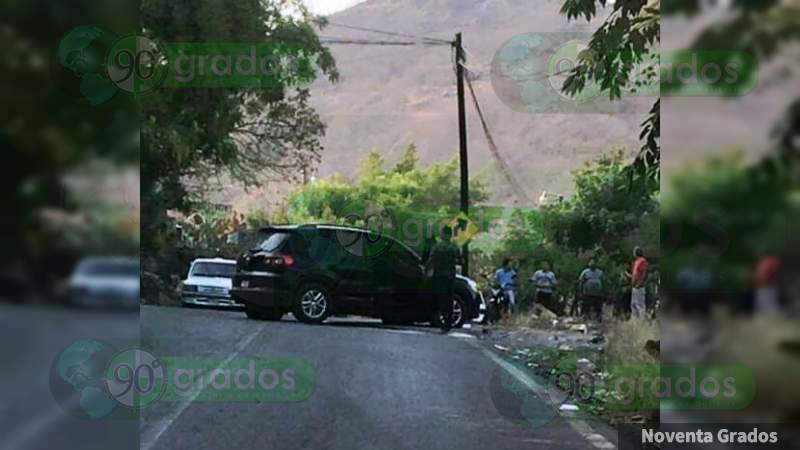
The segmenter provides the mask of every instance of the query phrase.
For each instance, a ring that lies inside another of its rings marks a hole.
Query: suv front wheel
[[[327,288],[317,283],[304,285],[299,291],[298,289],[297,302],[293,314],[299,321],[307,323],[321,323],[331,314],[331,297]]]
[[[466,320],[466,307],[463,299],[460,294],[455,294],[453,300],[453,314],[451,328],[462,328]],[[442,323],[442,317],[438,310],[434,315],[432,323],[435,327],[440,327]]]

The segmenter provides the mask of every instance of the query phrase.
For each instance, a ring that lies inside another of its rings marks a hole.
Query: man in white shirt
[[[539,303],[544,304],[549,307],[552,307],[552,298],[554,290],[557,284],[557,280],[555,275],[551,268],[549,261],[543,261],[540,269],[535,272],[531,278],[530,281],[534,284],[536,295],[535,301]]]

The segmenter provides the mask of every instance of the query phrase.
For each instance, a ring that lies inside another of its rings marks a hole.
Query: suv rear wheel
[[[298,290],[297,301],[293,314],[299,321],[307,323],[321,323],[331,314],[331,297],[327,288],[317,283],[311,283],[304,286]]]

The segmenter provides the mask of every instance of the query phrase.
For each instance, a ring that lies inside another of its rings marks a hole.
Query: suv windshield
[[[281,232],[266,232],[259,235],[259,244],[255,246],[252,250],[255,251],[272,252],[278,249],[283,243],[289,235],[289,233]]]
[[[221,263],[200,262],[194,264],[191,273],[192,276],[212,277],[232,278],[235,274],[236,268],[235,264]]]

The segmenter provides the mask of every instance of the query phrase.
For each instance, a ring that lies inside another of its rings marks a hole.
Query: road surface
[[[141,446],[142,450],[250,448],[355,450],[446,449],[579,449],[612,448],[613,436],[605,430],[604,437],[584,424],[558,416],[544,400],[525,407],[545,419],[532,425],[530,413],[521,414],[518,396],[504,390],[497,381],[504,368],[474,336],[460,331],[443,337],[434,329],[422,327],[387,327],[368,319],[337,319],[319,326],[296,323],[288,314],[280,323],[248,320],[242,312],[146,306],[141,309],[142,336],[160,355],[239,357],[299,357],[313,367],[317,378],[313,392],[305,401],[292,403],[256,402],[157,402],[141,411]]]
[[[81,310],[52,307],[17,306],[0,303],[0,359],[3,363],[0,375],[0,449],[27,450],[45,450],[74,448],[87,449],[139,449],[139,429],[137,421],[94,421],[78,418],[67,413],[61,403],[56,401],[50,389],[50,371],[54,361],[65,348],[77,340],[88,339],[110,341],[138,339],[140,327],[138,311]],[[78,406],[79,394],[75,392],[63,401]]]

